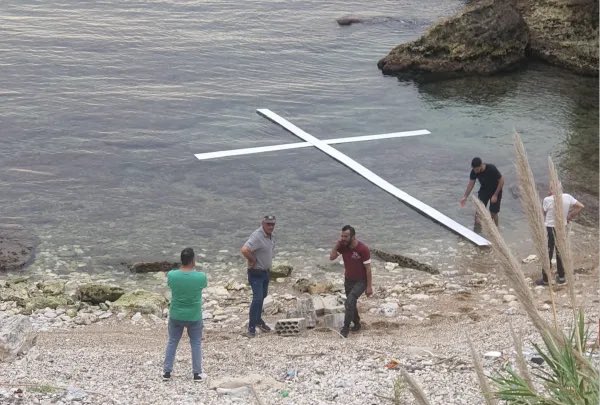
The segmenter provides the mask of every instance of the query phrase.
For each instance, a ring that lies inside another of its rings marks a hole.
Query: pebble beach
[[[376,260],[373,269],[386,269],[391,276],[374,283],[375,293],[372,298],[360,297],[359,306],[364,328],[344,339],[319,316],[316,325],[293,336],[281,336],[274,332],[260,334],[252,340],[242,336],[247,320],[250,291],[243,279],[224,272],[222,279],[214,276],[204,294],[203,366],[206,377],[200,384],[192,380],[189,344],[185,335],[180,344],[172,380],[162,381],[161,370],[166,340],[167,310],[159,305],[138,311],[109,302],[97,304],[81,303],[28,310],[13,300],[0,301],[0,320],[20,315],[26,316],[37,339],[29,349],[9,361],[0,362],[0,404],[416,404],[400,375],[403,368],[422,388],[432,404],[480,404],[484,400],[479,390],[467,342],[469,336],[482,357],[486,373],[493,375],[514,359],[514,350],[507,324],[522,333],[526,357],[535,355],[532,343],[541,341],[510,286],[492,260],[487,267],[474,260],[460,268],[444,269],[434,275]],[[598,296],[597,236],[593,230],[577,228],[578,248],[575,285],[578,302],[585,310],[591,345],[598,339]],[[304,258],[305,268],[295,267],[290,276],[272,281],[264,317],[272,327],[292,310],[303,295],[298,286],[317,263],[310,263]],[[313,294],[332,308],[344,302],[341,284],[342,264],[333,263],[316,278],[311,279]],[[521,257],[522,266],[540,312],[550,321],[552,316],[548,287],[534,287],[532,282],[538,275],[539,265],[533,258]],[[18,280],[14,275],[0,281],[5,299],[11,283],[24,284],[31,297],[50,291],[53,280]],[[554,287],[559,325],[566,330],[571,326],[573,314],[565,287]],[[145,274],[146,283],[138,281],[137,287],[145,287],[154,298],[168,300],[168,294],[157,289],[165,273]],[[65,290],[73,289],[77,280],[68,280]]]

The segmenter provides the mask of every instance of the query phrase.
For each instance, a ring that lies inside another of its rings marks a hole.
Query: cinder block
[[[275,331],[278,335],[285,336],[292,336],[297,335],[306,329],[306,318],[289,318],[287,319],[278,320],[275,325]]]
[[[313,303],[313,298],[308,294],[304,293],[299,297],[297,299],[297,303],[296,307],[300,317],[304,317],[306,320],[306,326],[309,328],[315,328],[316,324],[317,317]]]
[[[333,314],[329,314],[325,315],[322,319],[323,320],[323,324],[325,327],[337,330],[342,328],[344,322],[344,318],[345,314],[343,313],[335,313]]]
[[[336,305],[338,306],[330,307],[325,307],[324,310],[325,314],[331,314],[344,313],[345,311],[345,306],[343,305]]]
[[[298,297],[297,300],[297,309],[302,313],[308,313],[314,311],[315,311],[312,298],[309,294],[305,293]]]
[[[321,316],[324,315],[324,302],[322,297],[318,295],[315,295],[311,296],[313,303],[313,307],[317,316]]]

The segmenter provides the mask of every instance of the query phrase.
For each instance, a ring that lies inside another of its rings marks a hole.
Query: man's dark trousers
[[[349,328],[352,321],[356,325],[360,325],[360,319],[357,308],[357,302],[359,297],[365,292],[366,288],[366,280],[353,280],[345,279],[344,284],[346,296],[344,324],[344,328]]]

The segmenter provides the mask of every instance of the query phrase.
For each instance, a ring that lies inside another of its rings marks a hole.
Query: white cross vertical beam
[[[262,116],[279,125],[289,132],[314,146],[345,165],[371,182],[399,199],[411,207],[445,226],[452,231],[461,235],[479,246],[483,246],[490,245],[490,242],[478,234],[458,223],[440,212],[416,199],[393,185],[371,171],[346,155],[338,151],[321,140],[309,134],[270,110],[266,109],[257,109],[257,113]]]

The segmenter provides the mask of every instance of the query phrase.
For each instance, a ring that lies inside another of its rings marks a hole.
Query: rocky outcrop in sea
[[[407,76],[458,76],[468,74],[491,74],[515,68],[530,58],[538,58],[554,65],[563,67],[584,75],[598,76],[598,0],[480,0],[468,4],[459,14],[436,23],[418,40],[397,46],[377,64],[384,74]]]

